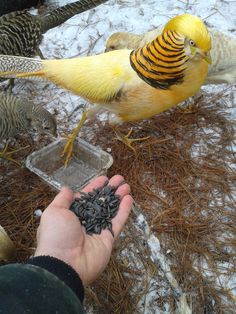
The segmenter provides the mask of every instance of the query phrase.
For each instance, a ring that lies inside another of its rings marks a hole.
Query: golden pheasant
[[[188,14],[184,14],[172,18],[166,25],[162,33],[149,44],[136,50],[117,50],[93,56],[56,60],[43,60],[1,55],[0,60],[0,76],[15,77],[24,77],[35,76],[45,78],[65,88],[116,115],[112,122],[119,123],[126,121],[135,121],[148,118],[166,110],[178,104],[198,91],[203,83],[206,77],[210,60],[209,53],[211,46],[211,40],[205,25],[198,17]],[[83,123],[87,119],[85,111],[81,120],[70,137],[64,150],[67,154],[66,163],[72,154],[73,143]],[[133,139],[122,138],[130,147]]]
[[[227,35],[217,30],[209,28],[209,33],[212,40],[212,46],[211,53],[212,63],[209,67],[208,75],[204,84],[223,84],[221,83],[234,84],[236,81],[236,38]],[[137,35],[132,33],[126,32],[118,32],[113,34],[107,39],[105,52],[113,50],[122,49],[137,49],[142,47],[147,44],[161,34],[163,30],[164,26],[160,25],[155,29],[145,33],[141,35]]]

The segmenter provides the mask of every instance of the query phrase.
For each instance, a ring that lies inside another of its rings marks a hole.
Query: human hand
[[[89,285],[100,275],[107,265],[109,261],[114,241],[119,235],[130,213],[133,202],[133,198],[129,195],[130,189],[128,184],[119,185],[124,179],[121,175],[116,175],[110,179],[108,185],[118,186],[116,193],[120,196],[121,200],[117,214],[112,220],[112,229],[114,233],[114,238],[109,230],[105,229],[99,234],[88,235],[85,231],[85,228],[81,226],[79,219],[73,212],[69,210],[71,204],[75,197],[79,197],[79,193],[73,194],[71,190],[65,187],[59,193],[48,207],[43,212],[37,234],[37,246],[35,256],[46,255],[52,256],[64,261],[76,270],[85,286]],[[104,175],[95,179],[84,188],[83,192],[87,193],[104,185],[108,179]]]

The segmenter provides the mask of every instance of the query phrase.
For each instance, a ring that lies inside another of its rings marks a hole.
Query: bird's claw
[[[64,165],[66,168],[70,159],[73,155],[73,151],[74,141],[75,141],[78,134],[80,130],[87,118],[87,113],[85,110],[83,113],[80,121],[76,128],[73,130],[71,135],[67,136],[66,135],[67,141],[67,142],[64,148],[61,157],[66,156],[65,163],[64,161]]]
[[[130,139],[129,137],[131,134],[133,130],[132,127],[126,135],[124,135],[118,131],[116,129],[115,131],[117,139],[124,143],[127,146],[132,150],[135,152],[136,152],[135,148],[132,145],[133,142],[142,141],[143,141],[149,138],[149,135],[148,137],[140,138]]]
[[[187,114],[191,114],[196,112],[196,108],[195,108],[194,104],[190,104],[185,107],[180,107],[179,110],[181,113]]]
[[[0,153],[0,158],[2,158],[12,162],[19,166],[21,166],[21,164],[13,158],[10,156],[13,154],[29,147],[29,146],[18,148],[20,149],[13,150],[9,152],[7,152],[8,144],[6,144],[4,148]]]

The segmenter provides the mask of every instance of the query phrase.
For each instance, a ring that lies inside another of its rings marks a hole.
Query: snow
[[[157,265],[157,267],[164,277],[176,298],[178,313],[190,314],[191,310],[187,304],[186,297],[174,276],[172,272],[170,267],[170,263],[166,255],[162,251],[160,243],[157,237],[153,235],[150,231],[148,224],[143,214],[139,214],[137,218],[137,228],[139,227],[143,232],[146,238],[147,243],[150,250],[151,256],[152,261]],[[151,300],[154,298],[155,292],[152,288],[152,286],[155,286],[155,279],[152,278],[152,280],[149,280],[149,289],[147,289],[146,302],[146,307],[144,313],[149,313],[150,309],[148,309],[147,304],[151,304]]]

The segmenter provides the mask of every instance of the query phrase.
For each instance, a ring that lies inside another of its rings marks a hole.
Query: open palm
[[[53,256],[62,260],[68,264],[76,270],[83,282],[85,286],[94,281],[106,267],[109,261],[114,241],[119,235],[130,213],[133,202],[133,198],[129,195],[130,189],[129,184],[124,184],[120,185],[124,179],[121,175],[116,175],[111,178],[108,184],[113,186],[118,187],[116,193],[120,196],[121,200],[117,214],[112,220],[112,227],[114,234],[114,239],[109,230],[102,230],[101,234],[88,235],[85,231],[85,228],[81,226],[80,222],[77,216],[69,210],[71,204],[75,197],[80,197],[79,193],[73,194],[71,190],[65,187],[61,191],[52,202],[45,210],[42,215],[37,235],[38,245],[34,256],[45,255]],[[109,178],[101,176],[94,180],[83,189],[83,192],[89,192],[104,185]]]

